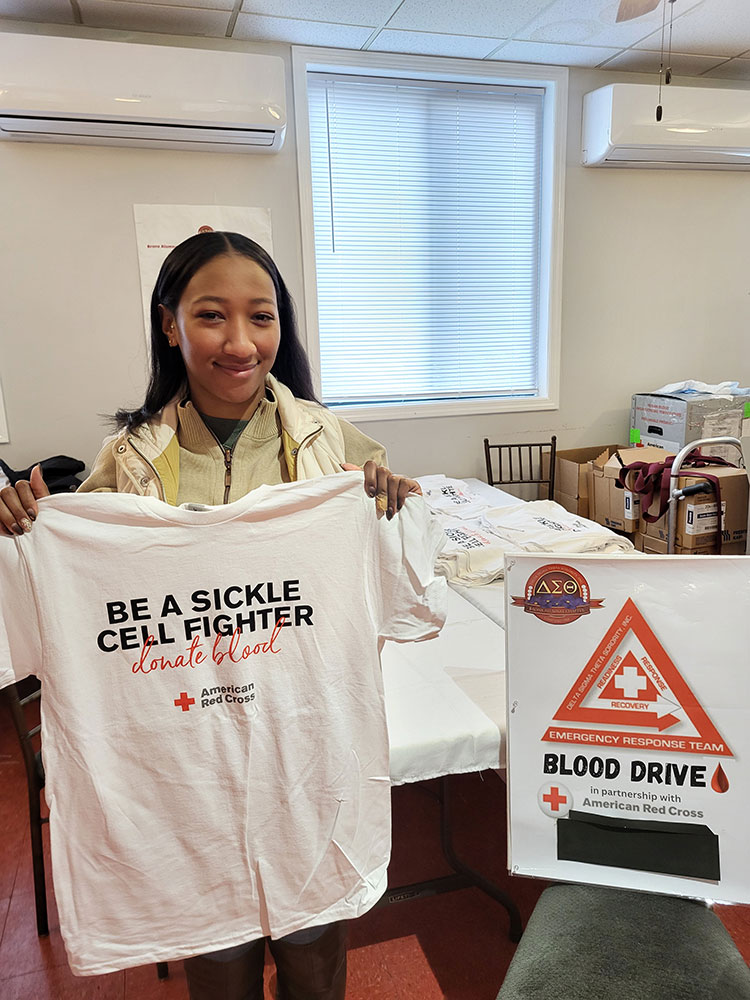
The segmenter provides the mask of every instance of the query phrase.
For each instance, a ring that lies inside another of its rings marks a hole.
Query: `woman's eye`
[[[255,314],[253,318],[255,322],[265,323],[269,323],[273,322],[275,318],[272,314],[264,313],[258,313],[260,314]]]
[[[199,313],[199,318],[204,319],[211,321],[221,319],[221,315],[219,313],[212,311],[207,311]]]

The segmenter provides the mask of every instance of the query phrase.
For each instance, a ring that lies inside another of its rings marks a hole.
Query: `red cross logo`
[[[181,707],[183,712],[189,711],[191,705],[195,705],[195,699],[189,697],[186,692],[182,692],[179,698],[174,701],[174,706]]]
[[[573,806],[574,799],[572,793],[559,781],[557,784],[546,784],[541,786],[537,793],[537,803],[542,812],[547,816],[555,820],[566,817]]]
[[[553,812],[558,812],[561,805],[565,805],[569,799],[563,794],[561,794],[557,786],[551,786],[549,793],[542,796],[543,801],[547,803]]]

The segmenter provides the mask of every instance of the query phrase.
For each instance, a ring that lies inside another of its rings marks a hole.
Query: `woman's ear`
[[[160,313],[162,330],[169,343],[170,347],[174,347],[177,345],[175,319],[173,313],[163,305],[159,304],[158,308]]]

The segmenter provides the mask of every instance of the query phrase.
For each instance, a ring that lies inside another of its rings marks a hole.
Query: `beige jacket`
[[[89,476],[80,490],[112,489],[119,492],[154,496],[176,505],[179,488],[180,446],[177,434],[179,414],[179,399],[174,399],[155,418],[133,431],[125,429],[106,439]],[[341,464],[346,461],[344,437],[339,419],[328,410],[315,403],[294,397],[289,389],[269,374],[265,382],[275,398],[281,429],[281,445],[289,481],[308,479],[341,471]],[[381,455],[372,456],[381,464],[385,462],[385,452],[381,447]],[[114,483],[111,475],[114,463]]]

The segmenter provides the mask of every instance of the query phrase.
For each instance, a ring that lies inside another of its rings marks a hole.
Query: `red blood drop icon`
[[[713,790],[719,793],[725,793],[729,788],[729,782],[727,777],[720,764],[718,764],[711,779],[711,786]]]

